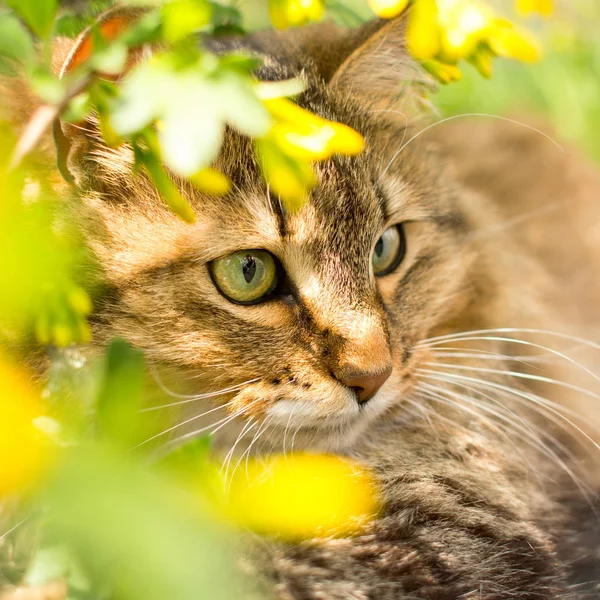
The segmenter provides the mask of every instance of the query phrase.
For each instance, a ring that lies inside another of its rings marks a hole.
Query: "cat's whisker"
[[[472,117],[483,117],[502,121],[514,124],[524,128],[538,133],[556,146],[559,150],[564,151],[561,145],[550,136],[538,129],[530,125],[511,119],[497,115],[485,113],[464,113],[466,114],[455,115],[442,119],[425,127],[414,135],[407,141],[402,144],[392,157],[388,164],[379,177],[378,184],[394,162],[406,148],[422,135],[436,127],[451,121],[463,118]]]
[[[505,423],[504,430],[490,419],[481,414],[481,411],[494,415],[499,418],[499,413],[488,408],[471,398],[463,394],[454,393],[449,390],[433,385],[423,384],[424,387],[420,390],[424,398],[443,404],[467,413],[509,442],[510,447],[515,448],[530,471],[537,474],[537,471],[532,467],[531,462],[509,434],[511,432],[516,433],[513,420],[512,422],[507,416],[500,419]],[[543,446],[543,441],[535,439],[535,434],[532,441],[527,443],[540,452],[540,442]],[[453,420],[445,418],[452,425],[457,425]],[[465,402],[474,408],[470,408],[462,404]],[[468,431],[468,428],[464,426],[458,426],[462,429]],[[452,397],[449,398],[443,394],[450,393]]]
[[[257,431],[255,431],[254,435],[250,443],[242,455],[241,455],[233,469],[231,477],[231,480],[234,480],[237,470],[246,456],[246,476],[249,477],[248,470],[248,459],[250,455],[251,450],[253,446],[256,442],[262,435],[267,428],[267,423],[271,417],[266,417],[261,423]]]
[[[528,422],[522,417],[496,399],[491,396],[480,389],[471,385],[444,377],[445,373],[440,372],[437,376],[424,376],[424,377],[455,386],[458,386],[465,389],[469,392],[473,392],[493,404],[518,421],[538,438],[540,436],[531,428],[535,426]],[[575,459],[574,455],[557,439],[545,431],[538,427],[535,428],[558,449],[570,459]],[[552,422],[569,435],[569,430],[563,422],[557,419],[552,415],[548,416],[545,412],[543,416]]]
[[[25,517],[25,518],[18,522],[7,530],[2,534],[0,536],[0,542],[1,542],[7,537],[27,522],[33,517],[29,516]]]
[[[180,437],[175,441],[182,441],[191,438],[198,434],[212,429],[216,425],[220,426],[209,433],[212,435],[223,426],[227,424],[231,420],[247,411],[248,408],[260,401],[260,397],[252,402],[232,414],[227,416],[212,424]],[[207,412],[192,417],[176,424],[150,437],[136,445],[134,449],[146,444],[164,435],[189,423],[197,420],[209,413]],[[233,400],[228,403],[228,405],[232,404],[234,400]]]
[[[227,473],[231,459],[239,442],[240,442],[245,434],[253,428],[256,424],[255,418],[250,418],[243,427],[240,432],[236,439],[227,453],[223,461],[220,471],[222,474],[224,471]]]
[[[291,411],[287,422],[284,430],[282,447],[284,458],[287,458],[286,451],[287,433],[288,435],[289,428],[291,424],[294,413],[297,407],[297,403],[296,405],[295,403]]]
[[[224,474],[225,486],[227,490],[228,480],[228,474],[232,459],[236,448],[238,444],[248,432],[252,430],[257,424],[257,421],[251,418],[242,429],[240,433],[226,456],[223,462],[221,469],[221,473]]]
[[[179,394],[169,389],[161,379],[158,372],[155,367],[151,367],[151,373],[159,388],[167,395],[174,398],[179,398],[183,401],[157,406],[149,407],[142,410],[142,412],[152,411],[197,401],[199,400],[211,398],[238,390],[247,385],[257,382],[261,378],[254,378],[216,391],[198,394]]]
[[[600,395],[592,391],[570,383],[543,376],[536,375],[512,371],[479,367],[436,362],[427,362],[422,364],[434,367],[440,367],[463,371],[467,371],[497,375],[506,375],[511,377],[555,385],[569,390],[578,392],[589,397],[600,401]],[[583,415],[577,413],[564,406],[558,404],[544,398],[544,402],[563,412],[564,414],[587,423],[589,420]],[[600,433],[600,427],[596,430]]]
[[[598,350],[600,350],[600,344],[590,340],[556,331],[532,328],[508,328],[495,328],[474,330],[443,335],[430,338],[423,340],[417,347],[423,345],[430,346],[437,342],[447,340],[453,341],[472,336],[494,333],[499,334],[503,333],[514,334],[522,333],[540,335],[545,335],[569,341]],[[512,338],[500,338],[503,340],[509,340]]]
[[[522,418],[517,416],[513,411],[507,411],[517,418],[520,423],[517,423],[508,417],[489,407],[473,400],[470,396],[460,394],[435,386],[431,386],[446,393],[450,393],[463,400],[507,423],[508,426],[524,435],[523,441],[537,450],[551,460],[565,472],[579,489],[586,501],[590,503],[590,507],[594,510],[592,500],[594,494],[590,487],[554,452],[532,428],[531,424],[527,424]],[[574,458],[572,454],[557,440],[546,433],[543,433],[556,448],[564,452],[566,457],[570,459]],[[455,383],[447,380],[442,377],[434,377],[438,381],[452,385]],[[528,460],[519,449],[519,444],[513,444],[514,447],[529,465]],[[485,396],[495,404],[506,410],[506,408],[488,396]],[[537,470],[534,469],[531,471],[537,474]],[[423,385],[430,387],[428,383]]]
[[[520,399],[528,400],[533,404],[543,408],[562,420],[582,436],[600,452],[600,445],[588,434],[580,427],[561,412],[552,406],[550,406],[548,401],[532,393],[527,392],[509,387],[496,382],[486,381],[477,378],[445,372],[443,375],[451,380],[467,381],[477,386],[482,386],[491,389],[504,391],[512,395],[517,402]],[[439,371],[424,369],[418,369],[422,373],[428,374],[441,375]]]
[[[436,357],[441,357],[460,358],[508,362],[517,362],[536,369],[541,370],[540,366],[532,364],[538,362],[542,363],[559,360],[557,356],[551,355],[546,356],[542,355],[527,356],[525,355],[511,355],[474,348],[464,348],[446,346],[436,347],[432,350],[431,354]]]
[[[491,336],[474,336],[462,338],[462,340],[474,341],[485,340],[497,342],[505,342],[523,345],[530,347],[544,350],[565,360],[586,373],[596,380],[600,382],[600,377],[582,364],[563,353],[545,346],[524,340],[510,338]]]
[[[500,420],[513,429],[520,425],[510,418],[512,417],[521,420],[511,411],[500,405],[500,407],[506,414],[483,404],[470,396],[448,389],[437,386],[429,383],[421,382],[419,391],[441,394],[448,400],[455,399],[454,406],[483,422],[486,426],[506,438],[507,432],[503,430],[493,421],[480,414],[476,409],[482,410]],[[430,377],[431,380],[444,383],[449,383],[442,378],[438,378]],[[519,426],[526,427],[529,435],[533,434],[532,429],[524,425]],[[474,408],[467,408],[460,402],[465,402]],[[512,444],[514,440],[509,440]],[[518,432],[523,433],[523,431]]]

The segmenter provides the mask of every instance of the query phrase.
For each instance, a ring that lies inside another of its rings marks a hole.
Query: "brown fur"
[[[245,47],[265,59],[257,77],[272,80],[301,75],[307,87],[298,102],[318,114],[349,124],[366,136],[367,150],[356,158],[337,157],[317,167],[320,184],[298,214],[287,213],[261,180],[250,141],[229,130],[217,166],[233,180],[233,191],[224,199],[208,198],[180,183],[199,217],[194,227],[181,222],[165,207],[149,180],[133,174],[130,148],[106,149],[91,122],[87,131],[63,125],[70,147],[69,165],[78,191],[72,206],[104,270],[107,285],[93,312],[94,353],[115,333],[144,349],[155,371],[169,388],[196,394],[256,380],[217,400],[265,424],[258,451],[281,448],[289,426],[297,447],[349,453],[370,465],[380,480],[385,512],[363,536],[339,540],[315,540],[296,545],[260,544],[270,559],[262,574],[278,598],[335,599],[576,598],[595,597],[598,521],[563,467],[574,469],[582,479],[596,468],[580,471],[578,443],[537,412],[494,390],[487,410],[450,408],[418,395],[423,382],[417,369],[436,357],[421,341],[439,334],[497,328],[536,328],[592,336],[598,325],[599,176],[576,155],[560,151],[539,133],[512,123],[459,123],[437,128],[397,150],[428,122],[419,107],[423,88],[431,84],[403,51],[403,22],[374,23],[349,34],[322,25],[294,33],[208,41],[214,52]],[[215,290],[206,263],[239,249],[264,248],[279,258],[290,281],[289,294],[257,306],[232,305]],[[369,269],[372,247],[384,228],[405,222],[409,254],[395,272],[376,281]],[[391,352],[394,373],[375,398],[361,409],[350,391],[332,375],[347,366],[374,370]],[[498,374],[486,379],[537,393],[580,412],[592,406],[571,391]],[[494,369],[537,373],[509,357],[527,354],[532,349],[500,340],[462,346],[507,355]],[[245,422],[240,417],[215,435],[217,451],[227,452]],[[210,424],[210,418],[197,418],[171,432],[176,440]],[[515,413],[549,445],[533,444],[518,420],[516,432],[507,423]],[[580,383],[571,372],[545,365],[543,376]],[[176,417],[180,422],[200,415],[198,403],[191,403]],[[472,359],[459,365],[490,367],[484,359]],[[529,335],[526,339],[548,345],[548,337]],[[247,434],[238,446],[247,448],[253,435]],[[464,388],[446,384],[451,393],[465,392]],[[568,456],[560,444],[568,444],[576,457]],[[594,358],[577,355],[593,368]]]

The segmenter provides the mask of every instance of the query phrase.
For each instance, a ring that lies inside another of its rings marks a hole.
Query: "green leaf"
[[[239,10],[232,6],[228,6],[215,2],[211,2],[212,10],[212,21],[215,34],[221,35],[228,34],[243,34],[244,30],[242,24],[242,16]]]
[[[49,36],[52,31],[54,20],[58,7],[58,0],[6,0],[7,3],[40,38],[45,38]]]
[[[54,535],[67,543],[90,577],[93,587],[112,589],[111,597],[151,600],[177,599],[182,600],[247,598],[235,567],[236,562],[225,533],[217,527],[214,516],[201,496],[185,495],[163,479],[155,476],[134,461],[131,453],[114,451],[107,447],[80,447],[66,456],[45,497],[52,509]]]
[[[67,108],[61,116],[64,121],[72,123],[81,123],[90,113],[92,108],[91,103],[90,95],[87,91],[78,95],[71,100]]]
[[[29,77],[29,81],[32,91],[47,104],[57,105],[61,103],[65,96],[66,88],[65,82],[60,80],[47,71],[41,68],[37,68],[30,73]]]
[[[189,203],[181,194],[154,153],[136,148],[136,162],[143,164],[152,181],[168,206],[179,216],[185,221],[192,224],[196,219],[196,215]]]
[[[140,441],[140,411],[142,407],[145,378],[145,362],[142,352],[133,348],[122,339],[116,338],[110,343],[105,356],[105,372],[98,395],[97,404],[97,422],[102,435],[127,447],[131,447]]]
[[[92,68],[99,73],[111,75],[120,75],[125,69],[127,62],[129,50],[125,43],[115,42],[107,45],[99,51],[95,52],[91,59]]]
[[[162,10],[163,31],[166,41],[170,43],[174,43],[179,42],[210,23],[212,14],[212,9],[210,4],[205,0],[173,0],[163,5]]]
[[[207,464],[210,456],[211,448],[211,437],[207,435],[201,436],[191,440],[169,453],[165,458],[160,461],[160,466],[167,470],[186,473],[197,471],[202,466]]]
[[[62,36],[70,38],[74,38],[82,32],[87,25],[86,19],[74,13],[65,13],[56,19],[55,24],[55,34],[58,36]]]
[[[14,16],[6,12],[0,12],[0,72],[12,72],[10,63],[13,62],[24,64],[31,64],[36,56],[34,45],[30,35],[20,21]]]

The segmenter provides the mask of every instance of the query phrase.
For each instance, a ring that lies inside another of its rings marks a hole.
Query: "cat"
[[[592,399],[594,379],[577,364],[593,371],[598,351],[590,344],[599,328],[600,178],[577,152],[560,150],[548,135],[518,123],[501,120],[466,120],[428,128],[432,117],[422,99],[430,82],[405,49],[405,16],[347,31],[326,23],[295,31],[216,38],[205,43],[215,53],[243,50],[261,58],[255,77],[270,81],[301,77],[306,87],[297,102],[317,114],[352,126],[366,138],[366,150],[357,157],[337,157],[316,166],[319,184],[301,210],[290,214],[262,180],[250,139],[228,129],[216,166],[232,180],[232,191],[224,198],[206,197],[180,182],[197,215],[197,224],[188,226],[168,210],[148,178],[133,173],[130,147],[107,148],[92,121],[84,128],[62,123],[57,130],[59,166],[77,192],[71,208],[104,272],[105,286],[92,314],[93,342],[87,353],[99,353],[115,334],[145,351],[160,392],[215,395],[200,409],[197,401],[182,405],[175,425],[158,440],[175,444],[213,428],[216,452],[224,456],[235,442],[240,452],[302,450],[333,452],[359,460],[373,470],[381,489],[383,512],[360,536],[286,544],[264,539],[245,568],[275,597],[285,599],[518,599],[596,598],[599,591],[600,529],[595,511],[597,461],[587,443],[600,421]],[[62,62],[66,71],[86,43],[83,35]],[[224,409],[207,413],[217,402]]]

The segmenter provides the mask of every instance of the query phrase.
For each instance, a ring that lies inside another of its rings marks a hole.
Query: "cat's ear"
[[[399,98],[403,98],[403,105],[407,105],[407,100],[418,101],[422,98],[423,86],[432,86],[432,81],[410,56],[406,48],[406,16],[402,15],[390,21],[378,21],[368,24],[355,34],[355,46],[334,73],[330,81],[330,85],[358,98],[371,106],[387,107],[395,105]]]
[[[101,16],[94,25],[81,33],[74,43],[63,40],[56,47],[53,59],[54,67],[61,79],[91,58],[94,49],[95,31],[107,41],[114,40],[143,15],[145,11],[138,9],[125,7],[111,10]],[[80,163],[83,156],[87,153],[91,142],[102,143],[95,120],[91,118],[84,123],[72,124],[57,119],[53,127],[53,132],[56,148],[58,168],[65,179],[70,182],[76,181]],[[117,76],[98,73],[99,77],[115,80],[124,75],[140,58],[141,52],[131,52],[123,73]]]

